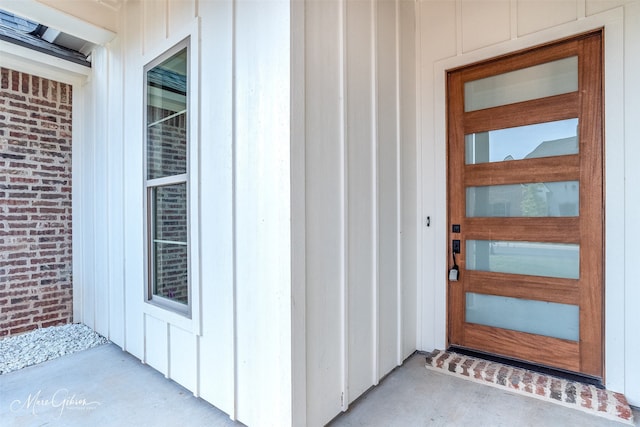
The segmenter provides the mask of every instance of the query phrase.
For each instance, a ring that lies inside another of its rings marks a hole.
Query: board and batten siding
[[[124,349],[247,425],[286,425],[291,423],[290,237],[289,156],[289,6],[285,2],[251,3],[176,1],[130,2],[123,5],[121,50],[110,53],[122,57],[124,121],[123,137],[124,209],[124,238],[125,324]],[[192,61],[190,116],[197,124],[190,129],[190,210],[193,319],[189,322],[144,303],[144,240],[142,115],[143,65],[186,36],[191,36]]]
[[[413,1],[208,2],[163,0],[154,2],[130,1],[121,5],[118,37],[95,50],[93,76],[85,90],[93,116],[86,135],[96,135],[83,146],[83,186],[90,194],[84,202],[84,282],[81,319],[132,354],[238,420],[249,425],[324,425],[411,354],[416,348],[416,282],[414,265],[405,272],[407,260],[415,260],[416,237],[412,219],[405,233],[403,221],[415,216],[415,194],[404,192],[403,179],[415,176],[415,25]],[[145,304],[143,93],[143,65],[189,34],[195,42],[196,90],[193,98],[190,167],[193,288],[196,297],[192,322]],[[407,212],[400,208],[404,199],[413,209]],[[414,166],[401,168],[405,156]]]
[[[605,58],[605,218],[605,381],[608,388],[625,393],[631,404],[640,405],[640,367],[634,360],[640,349],[640,335],[634,332],[640,321],[640,313],[637,309],[640,294],[635,267],[640,256],[640,249],[636,243],[640,237],[640,226],[636,220],[640,202],[632,193],[640,184],[640,172],[635,164],[640,154],[640,126],[634,116],[639,109],[640,85],[635,77],[640,71],[640,3],[636,0],[569,0],[547,1],[505,0],[449,1],[419,0],[417,4],[419,89],[418,152],[422,154],[417,182],[421,217],[431,216],[433,228],[422,228],[417,257],[423,262],[419,280],[420,303],[418,327],[418,350],[427,350],[446,347],[446,249],[449,237],[446,228],[446,103],[445,80],[446,70],[600,28],[604,28]]]
[[[414,3],[405,1],[311,1],[306,3],[305,40],[306,100],[306,290],[307,414],[310,426],[326,423],[396,366],[415,350],[415,276],[403,272],[403,251],[414,251],[410,243],[415,237],[404,234],[402,203],[403,156],[410,155],[405,161],[415,161],[414,146],[415,113],[414,32]]]

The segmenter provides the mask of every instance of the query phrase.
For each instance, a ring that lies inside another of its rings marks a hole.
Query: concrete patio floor
[[[228,416],[154,370],[111,343],[0,376],[0,425],[6,426],[242,426],[230,420]],[[376,387],[352,405],[350,410],[333,420],[331,426],[618,426],[623,424],[545,402],[424,369],[424,355],[416,354],[388,376]],[[635,425],[639,425],[640,413],[634,409]]]

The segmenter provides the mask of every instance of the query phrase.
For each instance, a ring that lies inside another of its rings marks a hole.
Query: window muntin
[[[189,53],[188,40],[185,40],[145,67],[145,133],[146,159],[145,182],[146,186],[148,277],[147,300],[185,314],[190,314],[189,259],[190,255],[189,236],[188,182],[189,122],[188,110],[189,100]]]

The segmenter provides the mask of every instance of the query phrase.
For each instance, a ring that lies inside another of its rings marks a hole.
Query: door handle
[[[454,239],[452,242],[452,249],[453,267],[449,271],[449,281],[458,281],[459,275],[459,268],[456,262],[455,254],[457,253],[459,254],[461,250],[460,247],[460,240]]]

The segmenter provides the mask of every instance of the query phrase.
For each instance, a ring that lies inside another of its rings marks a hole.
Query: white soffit
[[[31,74],[37,74],[38,76],[70,84],[75,84],[82,81],[91,75],[91,68],[62,59],[37,51],[0,40],[0,63],[4,67]]]
[[[111,41],[116,35],[113,31],[97,26],[59,10],[46,5],[34,0],[0,0],[0,8],[17,15],[37,22],[48,27],[58,29],[66,33],[98,45],[104,45]]]

